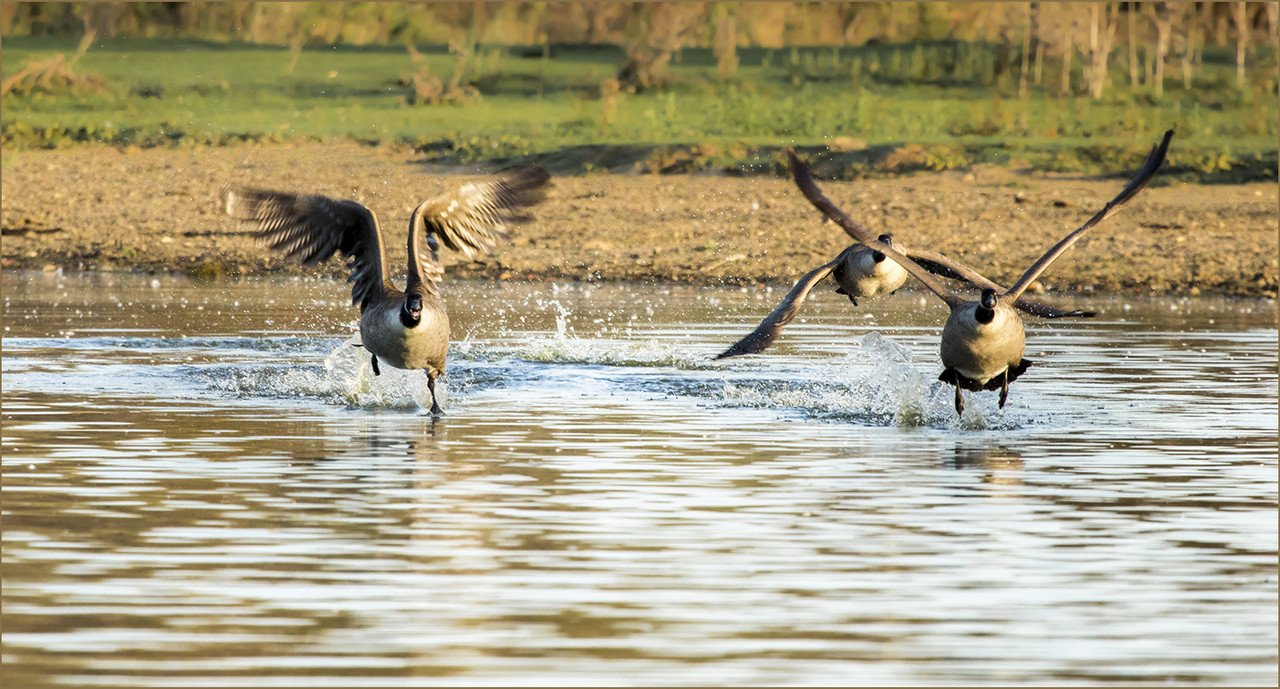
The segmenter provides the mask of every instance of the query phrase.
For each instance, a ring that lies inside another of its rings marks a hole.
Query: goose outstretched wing
[[[317,195],[304,195],[248,188],[232,188],[225,195],[227,213],[249,226],[254,236],[271,248],[307,265],[322,263],[338,251],[348,259],[353,304],[360,303],[362,311],[368,303],[384,294],[389,288],[385,251],[376,218],[370,210],[355,201],[334,199]]]
[[[530,219],[524,210],[544,200],[551,176],[541,166],[525,166],[500,171],[482,180],[463,184],[451,191],[424,202],[415,209],[409,235],[409,251],[411,258],[409,274],[410,289],[423,284],[431,292],[443,273],[438,263],[436,239],[445,246],[470,258],[489,250],[500,242],[508,239],[510,226]]]
[[[1002,293],[1006,289],[990,280],[971,268],[940,253],[922,249],[908,249],[905,254],[931,273],[952,279],[965,281],[979,288],[990,288]],[[1096,311],[1062,310],[1020,295],[1013,303],[1013,307],[1033,316],[1049,319],[1079,317],[1083,318],[1097,316]]]
[[[857,245],[845,249],[836,259],[811,271],[800,278],[784,298],[762,321],[755,330],[715,357],[719,359],[761,352],[776,340],[784,327],[793,321],[812,288],[820,281],[830,275],[836,266],[844,261],[846,253],[854,249]]]
[[[1034,263],[1003,295],[1016,298],[1055,260],[1088,230],[1117,211],[1150,182],[1164,161],[1174,130],[1168,130],[1164,135],[1162,141],[1154,147],[1137,172],[1117,196],[1110,201],[1081,227],[1065,237]]]

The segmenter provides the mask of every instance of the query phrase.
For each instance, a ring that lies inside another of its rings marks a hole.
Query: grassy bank
[[[558,46],[480,49],[459,75],[468,95],[453,104],[413,105],[415,72],[450,81],[458,62],[444,47],[425,48],[417,65],[402,48],[328,46],[307,48],[290,74],[287,48],[188,41],[109,39],[94,45],[75,66],[76,72],[101,76],[103,87],[4,95],[2,131],[6,151],[94,144],[153,146],[215,145],[247,141],[327,140],[335,137],[416,147],[436,161],[464,163],[538,160],[561,173],[634,170],[668,172],[719,170],[748,174],[781,172],[778,150],[787,145],[806,147],[820,158],[819,171],[829,177],[852,178],[987,165],[1090,174],[1117,173],[1138,160],[1160,131],[1173,126],[1180,132],[1166,175],[1188,181],[1229,182],[1276,179],[1277,100],[1275,75],[1266,75],[1246,90],[1233,86],[1232,56],[1206,52],[1204,74],[1187,88],[1172,78],[1158,100],[1149,90],[1124,88],[1128,75],[1116,71],[1107,97],[1097,100],[1079,94],[1058,99],[1056,77],[1018,97],[1017,75],[995,67],[995,46],[950,42],[783,50],[743,49],[736,76],[721,80],[709,49],[688,49],[679,54],[666,88],[635,93],[612,90],[609,83],[622,59],[617,47]],[[25,62],[75,50],[72,39],[6,38],[3,74],[11,77]]]

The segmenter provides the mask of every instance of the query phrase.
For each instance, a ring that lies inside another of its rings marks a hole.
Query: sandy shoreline
[[[382,223],[392,265],[402,265],[408,213],[416,203],[457,181],[456,171],[429,170],[411,150],[344,143],[184,149],[121,149],[98,147],[4,153],[2,184],[3,268],[170,272],[209,276],[291,273],[343,276],[340,261],[306,270],[264,252],[222,213],[217,193],[228,182],[354,198],[373,208]],[[480,262],[442,254],[448,275],[502,279],[660,280],[702,284],[785,284],[833,257],[851,242],[835,224],[825,223],[786,179],[756,177],[602,175],[556,178],[554,191],[510,244]],[[1048,291],[1275,297],[1280,279],[1278,187],[1274,184],[1208,186],[1177,183],[1145,190],[1125,210],[1088,234],[1040,280]],[[968,173],[948,172],[888,180],[820,183],[826,193],[852,217],[907,244],[930,247],[967,263],[999,282],[1011,282],[1043,251],[1101,207],[1123,184],[1123,179],[1097,180],[980,169]]]

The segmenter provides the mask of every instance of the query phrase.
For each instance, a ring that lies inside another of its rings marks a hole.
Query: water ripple
[[[154,321],[121,321],[116,305],[94,310],[102,291],[68,289],[84,319],[41,332],[40,275],[27,288],[5,276],[16,324],[4,345],[3,535],[6,685],[175,686],[510,684],[819,684],[837,681],[873,684],[1275,684],[1277,635],[1276,335],[1274,322],[1229,303],[1090,304],[1124,317],[1072,324],[1029,324],[1032,367],[999,411],[993,393],[972,394],[960,421],[937,374],[938,313],[905,294],[851,312],[847,301],[819,295],[767,354],[721,361],[711,359],[769,309],[768,300],[731,290],[563,288],[541,301],[546,285],[450,284],[456,331],[443,418],[424,413],[425,375],[389,369],[376,378],[349,328],[261,332],[299,289],[293,281],[200,286],[211,321],[163,309],[168,289],[116,295],[156,306]],[[315,322],[349,322],[345,299]]]

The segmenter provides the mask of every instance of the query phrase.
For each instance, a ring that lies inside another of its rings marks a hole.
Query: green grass
[[[714,168],[740,172],[778,172],[780,146],[796,145],[817,150],[834,137],[854,139],[861,150],[824,154],[824,174],[840,177],[1019,163],[1046,170],[1123,174],[1169,126],[1180,133],[1171,156],[1171,172],[1203,181],[1276,179],[1277,100],[1275,75],[1258,67],[1261,81],[1245,91],[1235,87],[1231,61],[1211,52],[1190,91],[1171,78],[1160,100],[1144,89],[1113,86],[1105,99],[1056,98],[1058,68],[1045,67],[1053,82],[1019,100],[1015,72],[995,72],[991,45],[945,43],[834,49],[741,50],[738,75],[721,81],[709,50],[686,50],[672,63],[667,88],[621,96],[607,122],[599,84],[614,75],[623,56],[617,47],[553,47],[549,58],[538,48],[482,48],[464,80],[478,87],[482,99],[471,105],[412,106],[396,80],[413,69],[403,48],[330,46],[307,48],[290,76],[284,75],[290,56],[284,47],[185,41],[110,39],[94,45],[75,70],[105,77],[109,93],[6,95],[3,101],[3,143],[8,150],[90,144],[194,145],[253,140],[349,137],[364,141],[396,141],[416,146],[441,159],[463,162],[533,160],[554,161],[564,172],[623,167],[639,162],[656,170],[681,171]],[[13,74],[26,60],[74,50],[74,39],[5,38],[4,75]],[[454,57],[437,47],[422,50],[434,75],[448,81]],[[1117,67],[1112,84],[1126,84],[1128,74]]]

